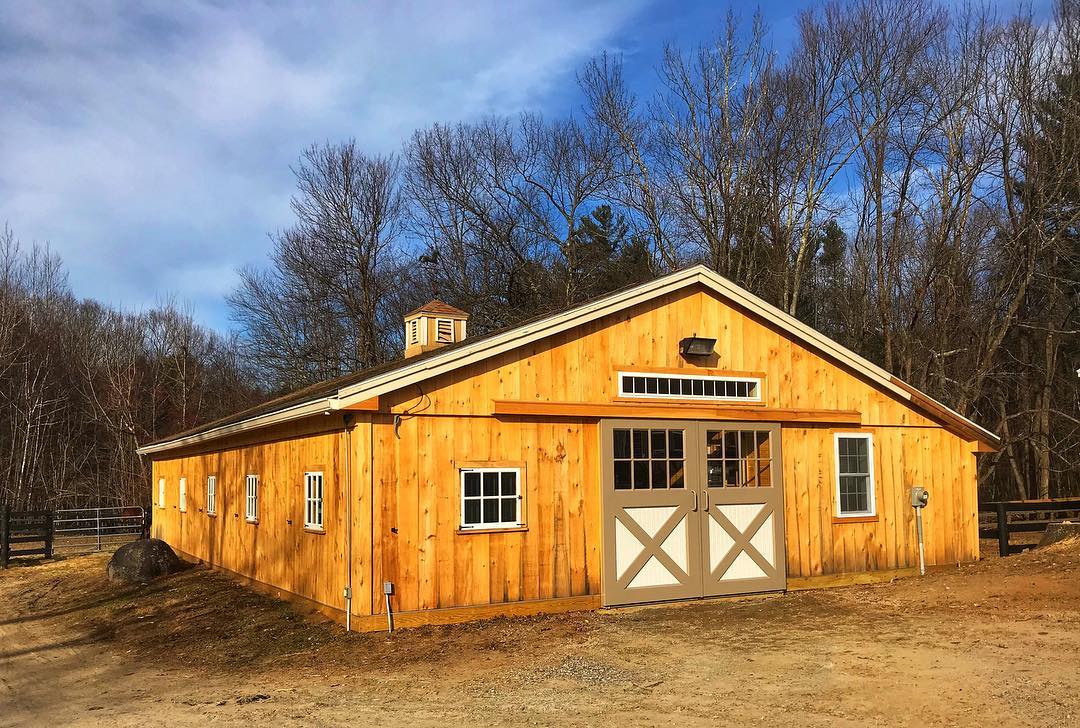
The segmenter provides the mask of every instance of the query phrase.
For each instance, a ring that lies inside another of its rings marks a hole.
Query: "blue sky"
[[[290,224],[291,165],[310,142],[354,138],[368,151],[395,151],[412,130],[429,124],[530,110],[562,115],[581,104],[573,74],[586,59],[604,50],[624,54],[630,81],[642,95],[656,83],[653,68],[666,41],[688,46],[706,39],[720,26],[728,6],[703,0],[686,4],[645,0],[500,2],[209,3],[54,2],[6,0],[0,6],[0,221],[9,223],[23,241],[47,243],[65,259],[75,293],[130,309],[144,308],[171,296],[190,306],[199,320],[220,330],[230,326],[224,296],[233,288],[238,266],[265,263],[270,232]],[[766,2],[761,5],[779,50],[791,43],[798,2]]]

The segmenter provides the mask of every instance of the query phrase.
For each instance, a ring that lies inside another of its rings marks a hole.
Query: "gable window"
[[[623,397],[723,401],[761,401],[762,379],[755,377],[739,377],[684,374],[663,374],[618,372],[618,394]]]
[[[876,516],[876,510],[873,468],[873,448],[872,435],[865,433],[838,433],[835,437],[836,471],[837,475],[836,490],[837,508],[839,517]]]
[[[323,494],[324,478],[322,472],[305,472],[305,528],[322,530],[324,526],[323,511]]]
[[[158,482],[158,504],[159,508],[165,508],[165,504],[166,500],[165,493],[166,487],[164,478],[160,478]]]
[[[524,525],[522,515],[521,472],[520,468],[464,468],[460,471],[461,483],[461,529],[492,529],[517,528]]]
[[[257,522],[258,518],[258,493],[259,479],[257,475],[249,474],[246,478],[246,520],[249,522]]]
[[[178,498],[179,510],[184,513],[187,509],[186,498],[186,478],[181,477],[179,480],[179,496]]]
[[[207,477],[206,511],[208,515],[216,515],[216,487],[217,477],[212,475]]]
[[[436,343],[452,343],[454,340],[454,323],[452,319],[437,318],[436,321]]]

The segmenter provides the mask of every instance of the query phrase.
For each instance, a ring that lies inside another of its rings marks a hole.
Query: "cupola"
[[[463,340],[466,336],[466,325],[469,315],[465,312],[442,301],[435,299],[405,315],[404,322],[405,357],[407,358],[450,344]]]

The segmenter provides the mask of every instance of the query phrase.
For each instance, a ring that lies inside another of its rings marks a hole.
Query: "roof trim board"
[[[697,265],[644,283],[471,343],[466,340],[459,345],[416,361],[405,360],[383,373],[340,388],[336,393],[237,422],[139,448],[139,454],[151,454],[201,443],[241,432],[323,412],[353,408],[359,403],[559,333],[626,308],[693,285],[699,284],[783,329],[805,344],[844,364],[903,401],[952,425],[963,437],[977,440],[993,448],[1000,447],[1000,440],[996,435],[893,376],[888,372],[770,304],[737,286],[705,266]]]

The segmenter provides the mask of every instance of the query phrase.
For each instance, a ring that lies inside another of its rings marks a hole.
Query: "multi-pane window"
[[[521,510],[522,497],[521,488],[521,470],[516,468],[470,468],[461,470],[462,529],[514,528],[524,525]]]
[[[249,474],[246,478],[246,520],[250,522],[254,522],[258,520],[258,499],[259,479],[257,475]]]
[[[761,378],[672,374],[649,374],[620,372],[618,376],[619,384],[619,395],[624,397],[681,399],[723,401],[761,401]]]
[[[616,490],[684,488],[685,483],[684,430],[660,428],[617,428],[612,431],[614,467],[613,484]]]
[[[769,431],[745,430],[717,430],[706,430],[706,453],[707,483],[709,487],[769,487],[773,485],[771,474],[771,444]]]
[[[305,472],[305,528],[322,530],[324,526],[323,511],[323,501],[324,479],[322,472]]]
[[[182,513],[187,510],[186,497],[186,478],[182,477],[179,480],[179,494],[178,499],[179,509]]]
[[[436,320],[436,342],[441,343],[452,343],[454,340],[454,330],[453,332],[454,322],[452,319],[446,319],[440,318]]]
[[[872,435],[861,434],[836,434],[837,485],[837,505],[840,516],[875,516]]]
[[[160,478],[158,482],[158,504],[159,508],[165,508],[166,497],[165,493],[166,489],[165,478]]]
[[[217,477],[212,475],[207,477],[206,511],[208,515],[215,515],[217,510],[216,505],[216,487]]]

